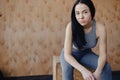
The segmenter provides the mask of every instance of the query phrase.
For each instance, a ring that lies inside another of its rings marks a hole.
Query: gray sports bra
[[[96,45],[98,40],[96,36],[96,21],[93,19],[92,29],[90,30],[91,31],[85,34],[85,38],[86,42],[87,42],[85,46],[83,46],[83,48],[81,50],[89,49],[95,47]],[[73,48],[77,48],[74,44],[73,47]]]

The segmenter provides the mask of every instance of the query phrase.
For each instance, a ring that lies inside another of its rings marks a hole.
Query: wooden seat
[[[62,80],[62,70],[61,69],[59,56],[53,56],[53,80]],[[83,80],[82,76],[80,72],[78,70],[74,69],[74,80]],[[89,69],[92,71],[94,70]]]

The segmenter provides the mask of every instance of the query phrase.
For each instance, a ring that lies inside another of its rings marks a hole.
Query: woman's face
[[[88,6],[82,3],[80,3],[76,5],[75,10],[75,15],[77,20],[82,26],[86,26],[90,25],[92,19],[90,10]]]

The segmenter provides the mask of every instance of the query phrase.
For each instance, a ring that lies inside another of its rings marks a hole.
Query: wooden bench
[[[53,56],[53,80],[62,80],[62,70],[61,69],[59,56]],[[83,80],[81,73],[79,72],[75,69],[74,70],[74,80]],[[89,69],[92,71],[94,70]]]

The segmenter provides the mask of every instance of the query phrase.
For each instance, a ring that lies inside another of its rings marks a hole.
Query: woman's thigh
[[[94,71],[97,67],[98,63],[98,55],[94,54],[96,53],[90,52],[88,53],[82,57],[79,61],[83,66],[94,69]],[[112,80],[112,73],[110,65],[107,61],[103,69],[101,76],[101,80]],[[107,73],[107,74],[106,75],[106,73]]]
[[[60,57],[60,61],[61,65],[64,69],[70,68],[70,66],[72,70],[72,66],[68,63],[66,61],[64,57],[64,49],[62,49]],[[72,49],[72,56],[78,61],[83,55],[84,54],[78,51],[79,50]]]
[[[98,60],[98,54],[97,56],[94,52],[90,51],[91,52],[88,52],[83,56],[82,57],[79,61],[83,66],[91,68],[95,70],[97,68]]]
[[[82,56],[86,55],[84,53],[79,51],[80,50],[72,49],[72,56],[78,61],[81,57],[82,59]],[[64,61],[66,65],[66,62],[64,58],[64,49],[62,49],[60,57],[60,61],[64,63]]]

